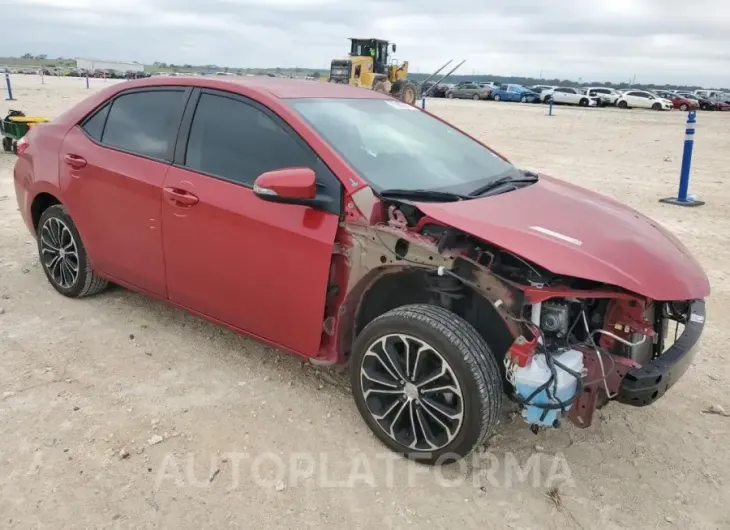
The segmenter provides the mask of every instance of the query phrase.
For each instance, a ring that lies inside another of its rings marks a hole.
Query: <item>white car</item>
[[[585,89],[586,93],[590,96],[600,98],[599,106],[615,105],[621,96],[620,92],[612,88],[606,87],[589,87]]]
[[[621,95],[616,104],[620,108],[643,108],[657,110],[673,110],[673,104],[670,100],[664,99],[648,91],[638,90],[628,90]]]
[[[599,101],[597,97],[592,97],[585,93],[580,88],[568,87],[556,87],[556,88],[542,92],[540,96],[543,102],[548,103],[552,100],[555,104],[565,104],[585,106],[598,106]]]

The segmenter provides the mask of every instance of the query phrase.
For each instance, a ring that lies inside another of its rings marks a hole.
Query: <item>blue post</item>
[[[549,112],[548,116],[552,116],[553,114],[553,97],[550,97],[549,102]]]
[[[686,130],[680,176],[680,180],[678,194],[676,198],[672,197],[659,200],[664,203],[683,206],[700,206],[706,203],[697,200],[692,196],[688,196],[689,183],[690,177],[691,163],[696,125],[696,111],[689,111],[686,125]]]
[[[87,71],[86,78],[86,88],[89,89],[89,80],[88,73]]]
[[[424,111],[426,107],[426,100],[425,96],[422,96],[422,102],[421,106]]]
[[[5,74],[5,78],[7,87],[8,96],[5,100],[11,101],[15,100],[14,99],[12,93],[10,75],[6,68]]]

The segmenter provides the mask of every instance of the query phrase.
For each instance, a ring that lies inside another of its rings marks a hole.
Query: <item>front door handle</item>
[[[83,157],[73,154],[65,154],[64,159],[65,163],[73,168],[77,169],[81,169],[87,165],[87,161]]]
[[[164,195],[167,200],[174,205],[190,207],[198,203],[199,201],[198,197],[187,191],[179,188],[169,187],[165,187],[163,190]]]

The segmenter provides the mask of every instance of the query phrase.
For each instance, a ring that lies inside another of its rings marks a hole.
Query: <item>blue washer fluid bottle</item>
[[[533,356],[525,367],[521,367],[516,370],[514,382],[517,394],[522,400],[526,400],[531,394],[550,379],[551,372],[547,364],[545,354],[540,353]],[[553,426],[561,413],[560,409],[549,410],[542,420],[544,409],[533,405],[540,404],[558,404],[557,400],[549,398],[547,392],[543,390],[532,398],[522,411],[522,415],[529,424],[535,424],[543,426]],[[552,382],[550,386],[551,393],[562,402],[570,401],[576,394],[578,381],[575,377],[556,365],[557,389],[555,391]],[[582,352],[572,349],[553,356],[555,360],[574,372],[581,374],[584,368]],[[566,406],[567,411],[571,406]]]

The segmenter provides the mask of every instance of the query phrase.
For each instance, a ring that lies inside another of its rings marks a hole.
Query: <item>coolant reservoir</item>
[[[561,411],[557,409],[548,410],[544,418],[542,417],[545,410],[536,405],[552,404],[557,405],[558,401],[567,402],[572,400],[576,394],[578,381],[575,377],[555,364],[557,388],[552,381],[547,390],[543,390],[532,398],[529,404],[526,404],[522,414],[528,423],[546,426],[553,426],[558,418]],[[523,401],[530,397],[535,390],[546,383],[551,378],[551,371],[547,364],[545,354],[535,354],[527,365],[516,369],[514,383],[517,394]],[[581,374],[583,370],[583,353],[577,350],[569,350],[551,357],[575,373]],[[548,389],[553,399],[548,398]],[[571,405],[566,405],[565,410],[569,409]]]

